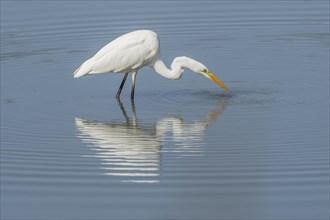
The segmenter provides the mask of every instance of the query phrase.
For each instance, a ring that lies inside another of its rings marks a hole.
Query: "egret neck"
[[[188,57],[187,57],[181,56],[183,57],[176,57],[173,61],[171,65],[171,69],[168,68],[164,63],[161,58],[155,59],[157,60],[150,65],[158,74],[159,74],[166,78],[176,80],[181,78],[183,74],[184,70],[184,68],[187,68],[195,72],[196,72],[196,68],[200,63]]]

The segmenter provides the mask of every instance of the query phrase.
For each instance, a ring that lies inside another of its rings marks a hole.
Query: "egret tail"
[[[74,78],[76,78],[86,75],[92,71],[93,69],[93,62],[95,61],[93,61],[89,59],[90,60],[85,61],[74,73]]]

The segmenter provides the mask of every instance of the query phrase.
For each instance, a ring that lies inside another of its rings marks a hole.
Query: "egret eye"
[[[204,73],[208,73],[208,70],[206,69],[203,70]]]

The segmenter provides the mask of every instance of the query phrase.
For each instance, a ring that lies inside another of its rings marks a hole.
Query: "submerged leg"
[[[125,73],[124,77],[118,90],[116,96],[116,98],[119,98],[123,87],[125,83],[126,79],[128,75],[128,73]]]
[[[131,110],[133,115],[133,119],[132,122],[134,127],[137,127],[138,124],[136,115],[135,106],[134,99],[131,99]]]
[[[132,83],[131,96],[131,100],[134,100],[134,96],[135,84],[136,79],[137,71],[133,71],[135,72],[132,72]]]
[[[128,116],[126,112],[123,104],[120,99],[121,98],[117,98],[117,102],[124,116],[126,121],[126,125],[129,126],[130,126],[130,121]]]

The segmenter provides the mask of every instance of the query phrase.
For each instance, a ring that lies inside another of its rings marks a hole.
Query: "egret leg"
[[[133,100],[132,98],[131,103],[131,109],[133,116],[133,121],[132,122],[134,127],[137,127],[138,124],[137,119],[135,108],[134,98]]]
[[[132,83],[131,96],[131,100],[134,101],[134,95],[135,87],[135,83],[136,79],[137,71],[133,71],[135,72],[132,72]]]
[[[125,73],[124,77],[118,90],[116,96],[116,98],[119,98],[123,87],[125,83],[126,79],[128,75],[128,73]]]
[[[121,98],[117,98],[117,102],[124,116],[126,121],[126,125],[129,126],[130,126],[130,121],[128,116],[126,112],[123,104],[120,99]]]

